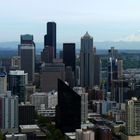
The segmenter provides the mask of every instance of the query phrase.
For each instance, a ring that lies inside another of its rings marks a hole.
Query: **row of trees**
[[[36,118],[38,123],[41,128],[45,128],[46,129],[45,133],[46,133],[47,140],[64,140],[64,137],[61,131],[55,127],[54,123],[53,125],[50,119],[41,115],[36,114]]]

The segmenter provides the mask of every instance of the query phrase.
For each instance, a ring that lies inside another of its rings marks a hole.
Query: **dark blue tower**
[[[54,22],[48,22],[47,25],[47,33],[44,37],[44,47],[49,46],[53,47],[54,52],[54,56],[56,59],[56,23]]]

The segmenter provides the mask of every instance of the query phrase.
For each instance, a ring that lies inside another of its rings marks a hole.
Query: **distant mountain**
[[[14,50],[18,49],[18,46],[19,42],[12,41],[14,42],[0,42],[0,50],[6,50],[6,49],[10,50]],[[36,45],[38,49],[39,47],[39,49],[43,48],[43,43],[38,43],[37,41]]]
[[[111,47],[114,47],[119,50],[140,50],[140,41],[115,41],[117,42],[110,41],[106,41],[104,42],[94,42],[94,44],[96,47],[97,51],[100,50],[107,50]],[[4,51],[8,50],[6,51],[14,50],[14,51],[18,49],[18,46],[19,42],[0,42],[0,51],[4,50]],[[37,53],[40,53],[42,50],[44,46],[44,44],[39,42],[34,43],[36,44],[36,47]],[[58,51],[63,48],[63,43],[57,43],[57,49]],[[76,44],[76,49],[79,50],[80,48],[80,44],[78,41]]]
[[[96,49],[109,49],[111,47],[115,47],[116,49],[123,50],[140,50],[140,41],[118,41],[116,42],[110,41],[106,42],[96,42],[94,43],[96,47]]]

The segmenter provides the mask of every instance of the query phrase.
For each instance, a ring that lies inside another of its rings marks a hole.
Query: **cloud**
[[[122,38],[117,40],[118,41],[126,41],[135,42],[139,42],[140,40],[140,30],[136,30],[138,31],[130,35],[123,37]]]

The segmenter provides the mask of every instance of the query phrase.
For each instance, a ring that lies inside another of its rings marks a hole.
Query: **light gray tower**
[[[93,43],[93,39],[88,33],[87,31],[86,33],[81,39],[81,43],[80,58],[80,71],[81,69],[80,77],[81,81],[79,82],[81,82],[81,86],[84,87],[92,88],[94,85],[94,61],[93,63],[94,58]]]
[[[12,93],[9,93],[11,92],[7,93],[7,95],[0,95],[0,115],[1,113],[0,122],[0,127],[2,131],[2,132],[6,133],[4,132],[8,133],[6,132],[13,133],[17,133],[18,131],[18,96],[12,95],[14,96],[9,95]]]

